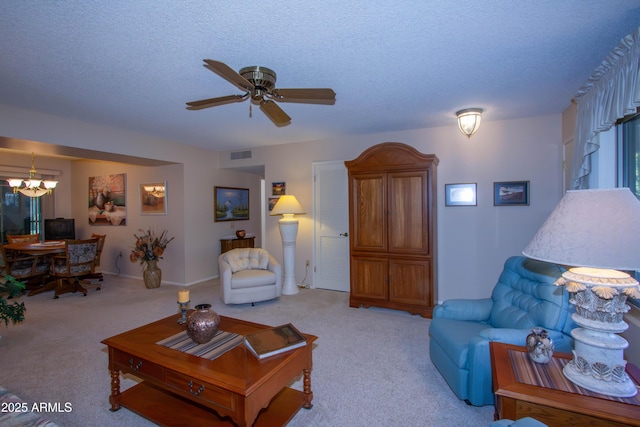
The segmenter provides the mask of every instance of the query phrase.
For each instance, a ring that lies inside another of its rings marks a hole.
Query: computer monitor
[[[44,219],[44,240],[54,240],[75,239],[75,224],[73,218],[57,218],[53,219]]]

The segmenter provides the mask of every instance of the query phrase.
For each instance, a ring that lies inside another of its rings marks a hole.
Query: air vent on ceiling
[[[234,152],[233,151],[230,155],[230,159],[233,160],[245,159],[252,158],[252,152],[249,150],[246,151]]]

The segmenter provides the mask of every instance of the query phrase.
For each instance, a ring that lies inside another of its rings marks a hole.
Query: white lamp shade
[[[277,202],[270,213],[271,216],[279,215],[292,214],[306,214],[303,208],[298,201],[295,196],[291,195],[282,195]]]
[[[640,270],[640,202],[627,187],[613,189],[597,189],[568,191],[522,253],[530,258],[562,265],[621,270]]]

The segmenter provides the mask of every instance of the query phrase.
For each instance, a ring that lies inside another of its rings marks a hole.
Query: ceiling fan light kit
[[[194,101],[186,103],[189,110],[198,110],[215,106],[244,101],[250,97],[253,104],[259,105],[264,114],[278,127],[289,125],[292,118],[286,114],[275,101],[282,102],[309,103],[331,105],[335,103],[335,92],[328,88],[275,89],[276,77],[276,72],[264,66],[251,66],[242,68],[238,73],[224,63],[215,60],[205,59],[205,67],[214,72],[246,93]]]

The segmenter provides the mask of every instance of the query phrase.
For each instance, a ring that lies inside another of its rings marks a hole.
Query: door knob
[[[341,233],[338,235],[348,237],[348,232],[344,232],[346,233]]]

